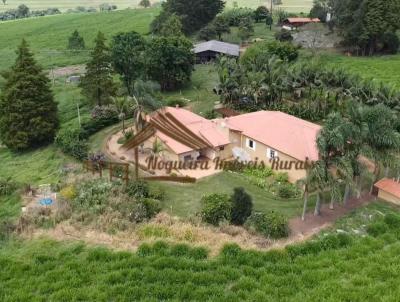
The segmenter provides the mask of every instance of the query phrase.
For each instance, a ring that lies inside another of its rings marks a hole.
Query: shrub
[[[268,213],[263,213],[257,212],[251,215],[248,219],[246,223],[247,227],[252,230],[265,236],[276,239],[286,237],[289,235],[289,231],[288,222],[286,218],[282,214],[272,211]]]
[[[239,26],[240,23],[242,19],[248,18],[253,19],[254,17],[254,12],[252,9],[248,8],[236,8],[224,11],[221,15],[229,24],[229,26]]]
[[[146,198],[150,196],[150,191],[148,183],[144,181],[140,180],[136,181],[134,181],[130,182],[126,188],[126,192],[128,195],[128,196],[136,198]]]
[[[278,185],[277,195],[281,198],[286,199],[292,198],[296,197],[298,189],[293,185],[289,183],[285,183]]]
[[[248,217],[251,215],[253,207],[252,197],[247,193],[245,192],[244,188],[235,188],[234,193],[231,198],[232,202],[231,218],[230,222],[236,225],[243,225]]]
[[[277,174],[276,172],[275,178],[274,176],[276,182],[283,183],[288,183],[289,181],[289,177],[287,172],[278,172]]]
[[[0,196],[4,196],[11,195],[17,188],[17,184],[9,178],[6,179],[0,178]]]
[[[376,237],[385,233],[388,231],[388,225],[382,222],[375,222],[367,226],[367,233],[375,237]]]
[[[72,199],[76,198],[77,194],[75,186],[71,185],[64,188],[60,191],[60,195],[64,198],[68,200],[74,200]]]
[[[275,39],[281,42],[289,42],[293,41],[293,37],[290,31],[285,29],[282,29],[282,30],[276,33],[275,34]]]
[[[138,201],[144,204],[147,214],[147,218],[149,219],[153,217],[161,211],[162,207],[160,201],[155,199],[149,198],[145,198]]]
[[[384,221],[390,228],[395,229],[400,229],[400,216],[393,213],[390,213],[385,216]]]
[[[56,146],[60,148],[62,152],[75,158],[79,160],[83,160],[87,158],[89,148],[87,142],[83,137],[81,130],[77,128],[67,128],[59,131],[56,137],[55,142]]]
[[[250,66],[256,62],[260,61],[260,57],[265,57],[267,58],[272,56],[276,56],[282,60],[286,61],[291,62],[297,59],[299,54],[299,47],[287,42],[274,41],[270,42],[260,42],[255,44],[248,49],[244,55],[240,59],[243,64]]]
[[[209,223],[213,225],[218,225],[221,221],[230,219],[231,209],[231,202],[229,196],[225,194],[210,194],[212,195],[204,196],[201,201],[202,205],[201,216],[203,221]]]
[[[119,122],[120,120],[118,115],[118,111],[114,105],[108,105],[106,106],[95,106],[91,112],[91,119],[82,125],[82,137],[87,138],[101,130],[107,127],[115,124]],[[129,111],[128,115],[131,113]]]
[[[96,213],[102,213],[107,206],[108,198],[112,188],[112,184],[105,181],[99,180],[84,182],[78,189],[78,193],[76,197],[73,202],[76,207],[84,208]]]

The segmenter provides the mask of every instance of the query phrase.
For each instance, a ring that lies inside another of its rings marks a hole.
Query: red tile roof
[[[282,152],[299,160],[304,160],[307,158],[310,160],[318,160],[318,150],[316,144],[316,140],[321,128],[321,126],[278,111],[259,111],[228,118],[224,120],[226,125],[233,130],[240,131],[246,136],[262,143],[272,148]]]
[[[157,114],[162,113],[162,114],[169,113],[172,115],[181,123],[199,138],[205,140],[212,146],[215,148],[226,145],[230,144],[229,138],[225,135],[218,129],[216,124],[211,121],[189,111],[185,109],[181,108],[165,107],[154,113],[150,115],[150,119],[151,118],[157,117]],[[188,152],[193,151],[193,149],[161,132],[157,130],[157,136],[168,146],[172,149],[175,153],[180,154]]]
[[[391,194],[399,198],[400,198],[400,183],[394,180],[386,178],[384,178],[376,183],[375,186],[381,190]]]
[[[320,21],[320,19],[316,18],[306,18],[296,17],[294,18],[287,18],[286,20],[290,23],[319,23]]]

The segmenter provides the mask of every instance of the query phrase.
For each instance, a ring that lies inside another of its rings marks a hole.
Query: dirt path
[[[291,229],[294,236],[299,235],[306,235],[311,233],[315,233],[315,229],[318,231],[331,225],[338,219],[349,213],[353,210],[360,207],[366,205],[375,199],[375,197],[368,194],[364,194],[360,199],[354,198],[349,200],[346,207],[341,204],[336,204],[334,210],[329,209],[329,204],[324,204],[321,209],[321,216],[314,216],[312,212],[308,213],[305,218],[305,221],[302,221],[300,217],[294,218],[290,220],[289,224]]]
[[[51,71],[51,70],[48,71],[50,76],[54,76],[56,78],[73,75],[80,75],[85,73],[85,65],[71,65],[73,66],[68,66],[64,67],[56,68]]]

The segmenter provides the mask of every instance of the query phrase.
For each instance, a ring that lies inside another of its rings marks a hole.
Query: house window
[[[256,144],[253,140],[249,139],[246,139],[246,143],[247,147],[253,150],[257,149],[256,148]]]
[[[224,146],[220,146],[219,149],[221,151],[222,151],[226,148]]]
[[[192,159],[191,155],[188,155],[184,156],[184,161],[191,161]]]
[[[278,153],[277,151],[273,149],[267,148],[267,158],[272,159],[274,159],[278,157]]]

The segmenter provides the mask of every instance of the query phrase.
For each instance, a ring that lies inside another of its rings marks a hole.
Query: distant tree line
[[[30,11],[30,10],[26,5],[22,4],[16,9],[11,9],[4,12],[0,13],[0,21],[5,21],[19,19],[25,18],[42,16],[51,15],[61,14],[60,10],[57,8],[49,8],[42,10],[38,10]]]
[[[400,27],[400,1],[396,0],[314,0],[314,5],[310,13],[311,16],[320,18],[323,22],[327,22],[332,29],[336,29],[342,38],[342,44],[351,52],[358,55],[372,55],[380,53],[387,53],[392,54],[398,52],[400,44],[399,38],[396,32]],[[327,19],[328,13],[331,14],[331,18]]]
[[[61,14],[61,11],[57,8],[49,8],[42,10],[30,10],[29,7],[24,4],[20,4],[17,9],[11,9],[4,12],[0,13],[0,21],[6,21],[34,17],[38,17],[42,16],[51,15]],[[77,6],[76,8],[67,10],[67,13],[80,13],[87,12],[85,13],[94,12],[98,11],[95,7],[89,7]],[[108,4],[109,3],[104,3],[99,6],[99,10],[100,12],[111,11],[118,9],[116,5]]]

